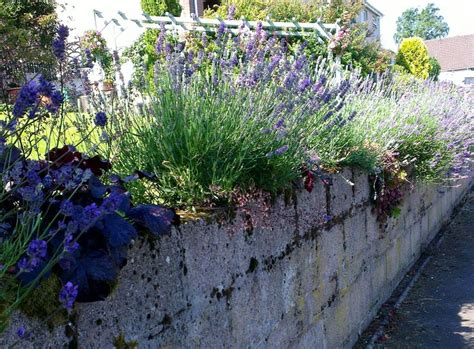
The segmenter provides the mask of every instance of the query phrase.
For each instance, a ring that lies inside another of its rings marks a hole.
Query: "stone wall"
[[[369,198],[368,175],[355,170],[345,170],[342,175],[335,175],[332,186],[316,185],[312,193],[300,190],[291,198],[278,198],[268,211],[256,204],[251,213],[238,214],[231,224],[196,222],[185,224],[152,244],[139,239],[130,250],[129,262],[122,271],[117,288],[107,300],[89,304],[78,304],[74,324],[67,329],[60,327],[50,332],[40,324],[31,337],[20,344],[21,348],[36,347],[59,347],[72,340],[77,341],[79,348],[113,348],[113,341],[121,335],[128,341],[136,341],[141,348],[348,348],[352,346],[406,272],[450,215],[453,209],[471,185],[471,180],[466,180],[454,188],[418,185],[406,194],[399,218],[389,219],[385,227],[381,227],[373,213]],[[10,329],[0,341],[1,348],[15,341],[14,329],[22,322],[34,329],[36,323],[17,313]],[[333,217],[328,223],[324,218],[325,214]],[[249,216],[253,223],[249,229]]]

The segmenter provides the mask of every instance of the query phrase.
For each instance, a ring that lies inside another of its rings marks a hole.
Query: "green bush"
[[[175,16],[179,16],[181,12],[181,7],[178,0],[141,0],[141,7],[144,13],[153,16],[161,16],[168,12]]]
[[[438,61],[435,57],[430,57],[429,60],[430,66],[429,77],[436,81],[438,80],[439,75],[441,71],[441,67]]]
[[[429,73],[431,68],[428,52],[426,47],[421,38],[414,37],[414,38],[403,39],[396,57],[396,64],[404,68],[408,72],[413,75],[419,78],[426,79],[429,77]]]

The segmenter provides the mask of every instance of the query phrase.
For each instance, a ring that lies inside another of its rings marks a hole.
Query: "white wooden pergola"
[[[196,16],[188,17],[176,17],[168,13],[164,16],[151,16],[144,14],[138,18],[129,17],[123,12],[119,11],[105,20],[106,25],[112,23],[116,26],[123,28],[120,22],[133,22],[137,26],[141,28],[159,28],[163,25],[168,30],[180,32],[198,31],[203,32],[216,32],[221,25],[225,25],[227,32],[237,34],[241,28],[245,28],[249,30],[255,30],[260,24],[264,30],[274,35],[281,36],[303,36],[316,35],[322,41],[329,41],[334,34],[338,32],[340,28],[338,23],[330,24],[324,23],[320,20],[313,23],[303,23],[293,20],[290,22],[273,22],[269,16],[265,21],[250,21],[245,18],[238,20],[229,20],[218,17],[214,18],[201,18]],[[104,13],[97,10],[93,10],[95,20],[98,18],[104,18]]]

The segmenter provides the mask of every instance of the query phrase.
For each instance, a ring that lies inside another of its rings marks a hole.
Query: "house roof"
[[[364,3],[365,7],[372,11],[373,12],[377,15],[381,17],[383,17],[384,16],[382,12],[381,12],[372,5],[367,1],[364,1]]]
[[[439,61],[441,67],[441,71],[451,71],[469,69],[474,69],[474,34],[468,35],[457,36],[441,39],[429,40],[425,41],[429,54],[434,57]]]

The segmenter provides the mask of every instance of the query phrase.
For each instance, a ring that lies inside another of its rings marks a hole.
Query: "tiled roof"
[[[434,56],[439,62],[441,66],[441,71],[449,71],[469,69],[474,69],[474,34],[470,35],[455,36],[449,38],[429,40],[425,41],[430,56]]]

